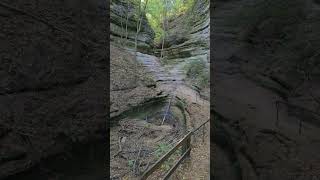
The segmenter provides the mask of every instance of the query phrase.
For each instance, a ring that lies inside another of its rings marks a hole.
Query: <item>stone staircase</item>
[[[172,82],[179,82],[183,81],[184,77],[184,73],[181,66],[170,66],[172,67],[166,66],[162,66],[158,58],[154,56],[138,52],[137,55],[137,61],[141,63],[145,68],[147,72],[152,74],[157,82],[159,82],[162,84],[175,84]],[[166,69],[171,69],[169,70]]]

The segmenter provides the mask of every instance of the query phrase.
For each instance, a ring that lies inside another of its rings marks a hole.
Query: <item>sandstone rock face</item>
[[[114,118],[118,116],[127,111],[129,111],[138,106],[142,106],[146,102],[161,97],[161,92],[157,88],[156,81],[152,77],[150,73],[148,73],[139,62],[135,60],[135,53],[119,48],[115,47],[111,44],[110,51],[110,58],[111,62],[110,71],[110,104],[111,102],[110,111],[110,117]]]
[[[138,5],[134,4],[130,1],[120,0],[113,0],[110,5],[110,34],[111,40],[118,43],[122,43],[129,47],[134,48],[137,28]],[[152,52],[153,41],[155,34],[148,23],[146,16],[142,15],[142,19],[140,32],[138,34],[138,51],[145,52]],[[124,40],[127,35],[128,41]]]
[[[217,179],[224,179],[226,173],[233,174],[229,179],[244,179],[248,180],[265,179],[283,180],[296,179],[311,179],[319,170],[320,157],[318,152],[320,148],[319,139],[319,124],[320,120],[319,111],[319,68],[319,29],[320,25],[318,19],[320,11],[319,6],[310,1],[301,1],[297,0],[288,2],[274,0],[266,2],[258,1],[242,0],[238,1],[217,1],[212,7],[212,24],[213,32],[211,36],[213,49],[212,53],[214,66],[212,80],[214,85],[213,110],[215,112],[213,136],[211,139],[217,147],[213,155],[218,157],[214,163],[214,174]],[[233,166],[224,166],[226,163]]]
[[[168,20],[167,31],[164,41],[163,58],[161,61],[173,74],[179,74],[180,78],[186,82],[186,84],[199,92],[200,96],[205,99],[209,100],[209,95],[210,91],[209,84],[210,51],[209,50],[210,42],[209,44],[210,20],[209,12],[210,2],[207,0],[196,0],[191,8],[186,12],[174,18]],[[160,44],[156,44],[155,54],[159,57],[161,56],[162,42]],[[195,67],[197,68],[190,68]]]
[[[168,35],[165,39],[165,43],[164,56],[171,61],[182,58],[183,58],[185,62],[189,60],[185,58],[196,59],[202,59],[209,64],[209,35],[210,29],[209,4],[209,0],[197,0],[194,5],[189,11],[173,20],[169,21]]]
[[[0,34],[0,59],[1,63],[0,74],[0,167],[0,179],[26,170],[51,156],[69,151],[73,144],[85,144],[89,142],[105,142],[106,107],[107,67],[106,35],[107,2],[97,1],[84,1],[80,3],[74,0],[60,1],[26,1],[15,0],[11,1],[2,1],[0,7],[0,19],[1,23]]]
[[[124,115],[147,102],[151,101],[155,99],[161,98],[162,94],[157,88],[156,82],[152,77],[144,68],[142,64],[137,61],[135,51],[134,49],[137,26],[138,5],[128,1],[115,0],[117,1],[112,1],[110,8],[110,15],[111,19],[110,24],[111,37],[110,58],[110,101],[111,105],[110,110],[110,116],[112,119],[112,123],[118,123],[116,119]],[[138,35],[138,41],[137,49],[139,55],[140,52],[152,54],[153,52],[153,45],[154,33],[145,16],[146,15],[142,15],[141,29]],[[127,39],[126,41],[126,25],[127,27]]]

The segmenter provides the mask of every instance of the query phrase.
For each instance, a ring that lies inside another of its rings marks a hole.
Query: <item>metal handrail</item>
[[[144,172],[140,179],[141,180],[145,180],[159,167],[181,146],[183,146],[184,151],[182,152],[183,154],[177,162],[166,174],[164,178],[164,180],[168,179],[173,173],[185,158],[190,155],[191,149],[191,135],[192,135],[207,123],[211,120],[209,118],[207,121],[203,123],[198,127],[189,132],[173,147],[165,154],[154,164],[149,169]]]

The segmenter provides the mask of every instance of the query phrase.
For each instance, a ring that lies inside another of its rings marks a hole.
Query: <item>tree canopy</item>
[[[146,16],[150,24],[156,35],[155,38],[155,42],[159,42],[164,35],[165,35],[165,31],[163,28],[163,24],[164,22],[174,18],[184,13],[194,4],[194,0],[149,0],[148,3],[146,10]],[[146,0],[141,0],[142,4],[143,7],[144,5]]]

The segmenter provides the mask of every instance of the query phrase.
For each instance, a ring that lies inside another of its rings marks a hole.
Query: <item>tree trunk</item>
[[[136,28],[135,43],[135,59],[137,55],[137,42],[138,34],[140,30],[139,28],[140,26],[141,12],[141,0],[139,0],[139,4],[138,19]]]
[[[167,0],[165,0],[165,9],[164,13],[163,17],[164,15],[163,22],[163,30],[164,32],[162,40],[162,45],[160,59],[161,61],[163,59],[163,55],[164,43],[166,31],[164,30],[166,29],[165,26],[166,17],[167,9]]]
[[[121,21],[120,19],[121,27],[121,35],[120,44],[123,44],[123,33],[124,29],[123,24],[123,17],[124,13],[122,11],[120,15],[121,17]],[[121,2],[121,5],[123,5],[123,2]]]
[[[164,33],[162,39],[162,44],[161,53],[160,60],[162,60],[163,56],[164,42],[165,36],[164,38],[165,34],[165,25],[163,21],[163,27]]]
[[[128,21],[130,12],[129,11],[129,3],[127,0],[127,10],[126,23],[126,32],[125,34],[126,44],[128,40]]]
[[[137,29],[135,39],[135,59],[137,56],[137,45],[138,37],[141,27],[142,21],[142,17],[141,13],[142,15],[141,8],[141,0],[140,0],[139,7],[139,16],[137,24]],[[145,12],[148,2],[148,0],[146,0],[146,3],[143,10]]]

